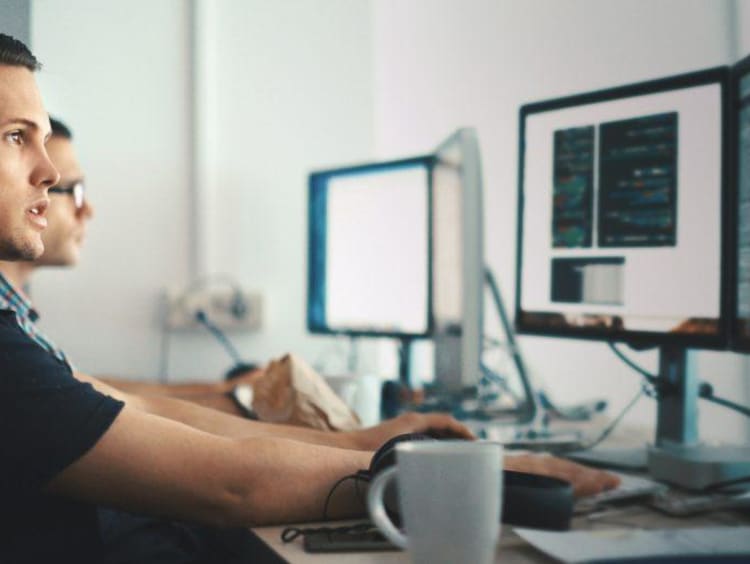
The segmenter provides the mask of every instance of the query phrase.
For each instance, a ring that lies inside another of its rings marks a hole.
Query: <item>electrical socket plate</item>
[[[221,329],[248,332],[260,331],[262,324],[262,298],[259,293],[225,287],[216,287],[197,290],[186,293],[182,290],[174,289],[167,289],[163,292],[166,304],[164,311],[166,327],[171,330],[190,330],[203,327],[195,318],[196,312],[203,310],[210,321]],[[238,298],[244,306],[238,311],[233,306]]]

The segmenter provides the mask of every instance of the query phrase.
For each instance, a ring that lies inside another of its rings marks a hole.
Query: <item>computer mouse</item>
[[[236,364],[228,370],[225,374],[225,380],[231,380],[249,371],[257,370],[261,367],[257,364],[240,362]]]
[[[503,481],[503,505],[501,517],[502,522],[514,526],[551,530],[568,530],[573,512],[574,500],[573,489],[570,483],[554,478],[516,471],[504,470],[501,477]],[[393,437],[381,446],[372,457],[369,468],[360,472],[360,477],[368,481],[373,479],[377,474],[396,463],[396,445],[401,442],[412,441],[438,440],[431,436],[419,433],[410,433]],[[384,493],[384,503],[388,512],[395,523],[399,524],[398,507],[398,494],[395,483],[391,483]]]

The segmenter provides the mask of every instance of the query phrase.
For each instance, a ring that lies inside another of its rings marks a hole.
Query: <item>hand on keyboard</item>
[[[662,492],[668,488],[664,485],[643,477],[620,473],[612,473],[619,478],[620,482],[617,487],[580,500],[577,505],[577,509],[588,509],[611,503],[619,502],[647,497]]]
[[[571,483],[576,497],[588,496],[611,490],[619,485],[620,479],[615,475],[611,473],[581,465],[571,461],[548,455],[530,454],[522,454],[520,455],[509,455],[505,457],[504,467],[509,470],[532,473],[561,479]]]

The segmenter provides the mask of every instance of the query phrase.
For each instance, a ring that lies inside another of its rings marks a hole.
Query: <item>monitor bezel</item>
[[[457,148],[461,155],[461,200],[462,214],[461,225],[462,289],[461,334],[440,330],[433,308],[434,379],[443,389],[458,390],[476,385],[480,379],[484,322],[485,259],[484,254],[484,188],[481,153],[477,130],[471,127],[462,127],[441,142],[433,153],[435,170],[446,161],[446,154]],[[433,191],[437,190],[435,180],[433,180]],[[459,356],[459,363],[455,362],[455,356]],[[433,288],[437,282],[433,276]],[[436,203],[433,199],[432,212]]]
[[[740,130],[738,126],[740,103],[739,89],[741,76],[744,72],[750,74],[750,56],[747,56],[731,67],[731,140],[731,186],[732,206],[735,211],[733,215],[734,224],[731,232],[733,254],[731,305],[731,323],[729,340],[731,349],[736,352],[750,352],[750,337],[742,339],[739,335],[738,295],[739,283],[738,273],[739,261],[739,235],[738,231],[740,219],[739,198],[739,188],[740,144],[739,140]]]
[[[664,346],[676,346],[724,350],[728,345],[732,276],[728,275],[734,262],[730,256],[731,251],[733,216],[731,209],[732,200],[729,188],[730,167],[729,162],[730,133],[729,124],[729,67],[721,66],[695,72],[532,103],[523,105],[519,111],[519,139],[516,266],[515,323],[518,332],[522,334],[616,342],[626,342],[639,347]],[[547,328],[530,325],[524,322],[521,304],[521,284],[523,265],[523,242],[525,127],[527,117],[534,114],[558,109],[680,89],[718,83],[721,94],[721,243],[721,271],[719,333],[713,336],[623,330],[615,331],[584,328]]]
[[[433,223],[432,210],[432,200],[433,170],[435,159],[434,155],[426,154],[396,160],[372,162],[313,171],[308,175],[308,233],[306,315],[306,326],[309,333],[324,335],[339,335],[353,337],[379,337],[405,340],[429,338],[434,330],[434,322],[432,304],[433,269],[432,234]],[[316,179],[370,172],[380,170],[412,167],[423,164],[427,170],[427,239],[428,243],[427,270],[427,317],[425,330],[420,332],[410,332],[367,330],[358,328],[336,327],[317,324],[311,309],[314,282],[318,274],[318,262],[314,259],[321,250],[315,243],[315,229],[316,221],[313,203],[313,193]]]

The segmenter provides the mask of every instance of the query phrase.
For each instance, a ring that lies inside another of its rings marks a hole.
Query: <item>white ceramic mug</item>
[[[372,483],[368,495],[368,507],[371,518],[380,531],[394,544],[409,551],[413,561],[419,564],[454,564],[459,563],[488,564],[493,562],[500,531],[502,500],[502,447],[498,444],[463,441],[444,440],[407,442],[396,444],[396,465],[380,473]],[[396,477],[398,481],[399,511],[406,534],[401,533],[393,524],[387,515],[382,497],[388,484]]]

